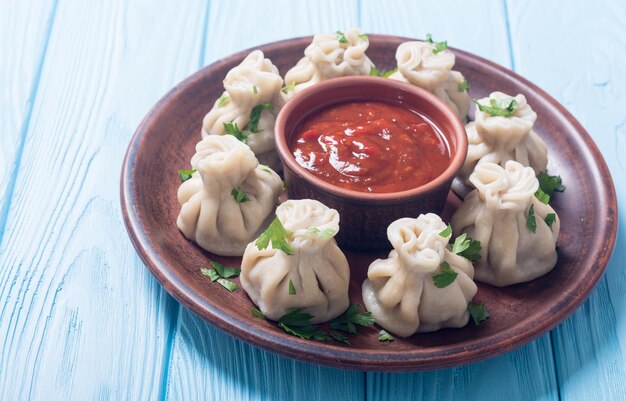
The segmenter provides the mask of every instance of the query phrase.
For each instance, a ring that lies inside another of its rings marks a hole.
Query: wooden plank
[[[35,6],[34,1],[11,0],[0,2],[0,55],[0,81],[2,89],[0,93],[0,147],[0,244],[3,236],[11,196],[14,187],[26,132],[29,124],[33,103],[37,90],[44,57],[47,47],[47,41],[54,17],[56,3],[52,0],[40,2]]]
[[[182,309],[172,351],[168,383],[168,399],[189,401],[210,399],[239,400],[288,399],[309,400],[362,400],[364,396],[363,373],[326,368],[298,362],[269,353],[243,343],[223,333],[185,309]],[[268,7],[266,3],[237,1],[211,2],[206,40],[205,62],[208,63],[237,51],[263,43],[321,32],[331,32],[357,25],[357,2],[296,2],[281,0]],[[255,30],[253,26],[257,21],[263,21],[261,29]],[[250,29],[231,29],[248,25]]]
[[[173,321],[177,317],[178,306],[162,289],[139,260],[123,228],[119,199],[119,172],[126,147],[135,128],[148,109],[173,85],[199,66],[201,38],[206,7],[204,1],[160,2],[158,8],[149,0],[129,2],[121,1],[86,2],[79,0],[60,0],[49,41],[36,99],[34,103],[1,249],[0,270],[0,400],[21,400],[155,399],[162,395]]]
[[[375,373],[366,375],[366,399],[371,400],[393,399],[398,400],[455,400],[461,398],[465,400],[507,399],[524,400],[558,400],[550,337],[546,335],[538,340],[512,352],[490,360],[468,366],[425,373],[400,374]],[[506,13],[503,4],[489,1],[473,2],[451,1],[441,3],[424,1],[406,3],[402,2],[382,2],[371,0],[364,0],[361,7],[363,28],[368,32],[395,34],[424,39],[426,33],[432,33],[436,40],[447,40],[449,45],[471,52],[511,68],[511,56],[508,39]]]
[[[593,3],[581,2],[572,3],[565,7],[557,3],[511,2],[509,6],[513,55],[519,72],[548,92],[573,113],[586,128],[600,149],[610,169],[619,199],[626,200],[626,114],[626,79],[623,73],[626,60],[626,7],[623,3],[605,0]],[[626,277],[623,270],[626,265],[626,212],[622,206],[619,215],[619,232],[616,247],[604,277],[585,304],[570,319],[553,331],[553,338],[561,398],[569,400],[626,399],[626,361],[624,351],[626,347]]]

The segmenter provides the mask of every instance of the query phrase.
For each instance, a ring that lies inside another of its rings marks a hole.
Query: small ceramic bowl
[[[416,217],[420,214],[431,212],[439,214],[444,207],[452,181],[462,166],[467,153],[467,139],[464,127],[457,115],[439,99],[427,91],[415,86],[385,78],[361,76],[332,79],[316,84],[298,94],[283,107],[276,120],[275,133],[278,154],[283,164],[285,180],[289,199],[315,199],[340,212],[340,231],[337,236],[339,244],[348,248],[360,250],[375,250],[391,248],[385,233],[389,224],[402,217]],[[370,100],[397,104],[416,111],[429,119],[445,137],[450,147],[451,163],[441,175],[424,185],[400,192],[386,193],[369,193],[341,188],[320,179],[298,164],[289,148],[291,137],[299,123],[305,118],[323,108],[339,103]]]

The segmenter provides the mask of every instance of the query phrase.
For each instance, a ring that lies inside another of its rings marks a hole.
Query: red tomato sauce
[[[445,139],[436,127],[417,113],[397,105],[381,102],[366,102],[360,101],[337,104],[321,110],[304,119],[296,128],[290,144],[290,149],[296,160],[300,165],[323,180],[340,187],[363,192],[388,193],[412,189],[430,182],[441,174],[450,164],[449,148]]]

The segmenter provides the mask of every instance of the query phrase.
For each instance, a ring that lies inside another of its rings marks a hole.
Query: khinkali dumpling
[[[428,42],[413,41],[400,44],[396,51],[397,71],[388,78],[413,84],[429,91],[441,99],[458,115],[461,120],[466,120],[469,108],[469,96],[466,89],[462,85],[465,79],[459,71],[452,71],[455,61],[454,53],[447,49],[435,53],[435,44]]]
[[[515,101],[515,108],[511,116],[493,116],[476,108],[475,121],[465,125],[468,138],[468,154],[458,176],[453,183],[453,190],[462,197],[473,188],[469,178],[476,166],[483,162],[492,162],[504,166],[507,161],[512,160],[533,168],[536,174],[546,169],[548,161],[546,144],[532,129],[537,117],[536,114],[528,104],[524,95],[518,94],[514,98],[501,92],[492,92],[489,97],[478,100],[479,103],[485,106],[491,106],[491,101],[500,106],[507,102]]]
[[[225,256],[241,256],[247,244],[263,230],[270,221],[279,196],[283,190],[282,181],[276,173],[267,167],[259,164],[254,154],[249,147],[230,135],[209,135],[196,145],[196,152],[191,161],[192,168],[197,170],[191,178],[181,184],[178,191],[178,199],[182,206],[177,221],[178,226],[185,236],[210,252]]]
[[[443,237],[440,233],[446,229],[446,225],[439,216],[430,213],[416,218],[403,218],[391,223],[387,230],[388,238],[394,248],[387,259],[377,259],[369,266],[368,275],[362,286],[363,299],[366,307],[372,314],[379,325],[401,337],[407,337],[417,332],[429,332],[448,327],[464,327],[469,319],[468,304],[477,292],[477,286],[473,281],[474,271],[470,261],[449,251],[447,247],[450,237]],[[433,277],[449,266],[457,275],[453,282],[442,288],[437,288]]]
[[[241,131],[247,131],[247,138],[241,138],[252,150],[260,162],[268,165],[276,171],[280,171],[282,166],[275,150],[274,131],[275,118],[279,110],[279,96],[283,81],[279,74],[277,67],[259,50],[254,50],[240,64],[229,71],[224,80],[224,92],[204,118],[202,128],[202,136],[227,134],[225,124],[232,123]],[[256,106],[260,112],[254,133],[250,131],[255,127],[250,127],[252,113]]]
[[[347,259],[339,248],[334,238],[339,229],[339,215],[337,211],[329,208],[316,200],[287,200],[276,209],[277,220],[291,233],[286,239],[291,254],[273,247],[279,247],[274,244],[259,250],[255,242],[248,244],[243,257],[240,277],[242,286],[252,300],[269,319],[276,320],[290,311],[297,308],[303,312],[313,315],[312,323],[325,322],[338,316],[349,307],[348,289],[350,274]]]
[[[318,82],[333,78],[357,75],[369,75],[371,70],[374,65],[365,53],[369,45],[368,39],[359,28],[352,28],[343,33],[342,32],[315,35],[312,42],[304,51],[305,56],[285,74],[285,85],[294,87],[284,95],[285,100],[289,99],[296,93]]]
[[[515,161],[508,161],[504,168],[497,164],[488,162],[478,164],[470,179],[476,188],[466,196],[463,203],[452,217],[451,223],[455,235],[465,233],[481,243],[481,257],[475,264],[476,280],[500,287],[532,280],[547,273],[555,266],[557,259],[556,245],[560,227],[560,221],[552,206],[543,203],[534,195],[539,186],[534,170]]]

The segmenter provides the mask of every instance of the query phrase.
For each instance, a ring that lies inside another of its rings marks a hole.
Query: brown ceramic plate
[[[544,334],[566,318],[582,303],[602,274],[609,259],[615,242],[617,209],[614,189],[609,171],[598,149],[584,129],[560,104],[536,86],[512,72],[482,58],[455,49],[456,66],[471,82],[471,96],[479,99],[495,89],[512,94],[523,93],[539,116],[534,128],[547,143],[550,153],[549,172],[562,176],[568,190],[555,196],[554,206],[562,222],[558,251],[558,263],[551,273],[532,282],[500,289],[481,284],[476,298],[485,303],[492,318],[478,327],[471,323],[461,329],[448,329],[382,344],[377,340],[379,327],[362,330],[364,334],[350,338],[351,348],[332,342],[305,341],[286,334],[273,323],[252,317],[250,310],[253,305],[242,289],[231,294],[199,273],[211,258],[229,265],[239,265],[240,259],[213,256],[184,238],[175,223],[179,209],[176,192],[180,183],[176,171],[181,168],[187,168],[200,134],[202,118],[223,91],[222,81],[228,70],[239,63],[251,50],[246,50],[223,59],[199,71],[178,85],[156,104],[138,128],[128,148],[121,176],[121,200],[125,223],[133,243],[144,262],[166,290],[183,304],[213,324],[238,338],[267,350],[297,359],[341,368],[384,371],[423,370],[455,366],[488,358],[516,348]],[[278,67],[283,74],[298,61],[311,38],[306,36],[259,47]],[[369,56],[379,68],[391,69],[395,63],[395,49],[400,43],[411,39],[370,34]],[[370,261],[381,254],[348,253],[352,274],[350,296],[352,303],[361,303],[361,284]],[[447,214],[455,207],[455,197],[450,194]]]

